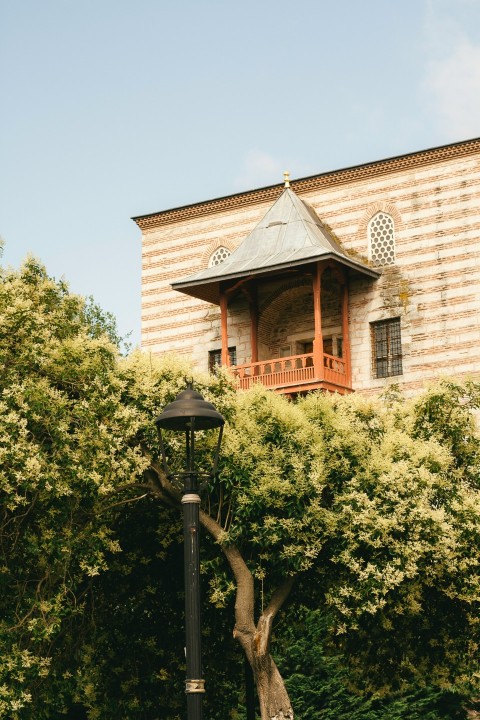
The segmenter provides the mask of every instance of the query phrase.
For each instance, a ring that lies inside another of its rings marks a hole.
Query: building
[[[142,348],[155,353],[173,352],[191,357],[196,367],[205,370],[219,363],[231,366],[241,388],[260,381],[280,392],[293,394],[319,388],[341,392],[375,392],[394,382],[411,393],[429,380],[443,376],[459,378],[480,377],[480,138],[304,178],[275,185],[133,218],[142,231],[143,255],[142,280]]]

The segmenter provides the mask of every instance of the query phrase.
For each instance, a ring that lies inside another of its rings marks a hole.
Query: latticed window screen
[[[209,351],[209,364],[208,362],[209,371],[214,372],[215,368],[221,366],[221,349]],[[230,364],[231,366],[236,365],[236,347],[229,347],[228,349]]]
[[[379,378],[399,375],[403,374],[402,365],[401,330],[399,317],[394,319],[377,322],[371,324],[372,343],[372,368],[374,377]]]
[[[368,226],[370,250],[370,258],[373,263],[378,266],[392,265],[395,261],[394,223],[391,216],[383,212],[378,212],[371,220]]]
[[[213,267],[222,263],[230,256],[231,252],[228,248],[222,246],[217,248],[211,256],[209,262],[209,267]]]

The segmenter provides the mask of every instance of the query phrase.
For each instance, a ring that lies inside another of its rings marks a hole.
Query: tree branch
[[[134,502],[141,500],[150,495],[150,492],[146,492],[140,496],[138,496],[113,503],[103,508],[99,511],[99,515],[115,507]]]
[[[155,495],[168,504],[174,506],[178,506],[181,501],[181,494],[175,488],[168,478],[160,464],[150,458],[150,472],[147,471],[147,476],[150,482],[150,486]]]
[[[269,603],[262,614],[266,616],[270,616],[273,620],[280,609],[286,600],[292,588],[296,576],[288,576],[275,591],[272,596]]]
[[[275,591],[272,596],[268,605],[261,615],[257,624],[254,641],[257,652],[259,656],[265,656],[269,651],[270,642],[273,623],[275,617],[287,598],[293,585],[294,577],[292,576],[285,579],[279,587]]]
[[[234,575],[236,583],[235,615],[236,623],[233,635],[238,638],[245,650],[246,649],[242,642],[242,638],[250,637],[255,630],[254,615],[254,582],[253,577],[236,545],[226,545],[221,542],[224,531],[220,525],[202,510],[200,510],[200,521],[203,526],[220,545]]]
[[[106,499],[113,497],[126,490],[133,489],[131,488],[147,490],[150,487],[144,483],[136,482],[131,482],[129,483],[125,483],[116,487],[114,490],[104,495]]]

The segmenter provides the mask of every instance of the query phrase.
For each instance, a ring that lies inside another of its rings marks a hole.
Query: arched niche
[[[259,360],[312,353],[315,332],[313,288],[311,279],[303,278],[294,282],[286,283],[265,298],[260,309],[258,325],[258,344]],[[321,306],[322,334],[324,341],[324,352],[331,355],[342,357],[343,346],[342,330],[343,274],[334,267],[327,267],[322,271],[321,288]]]
[[[261,360],[278,357],[285,357],[310,351],[302,348],[302,344],[313,341],[314,332],[313,295],[312,283],[307,278],[295,283],[286,284],[279,288],[264,301],[260,310],[258,326],[259,358]]]

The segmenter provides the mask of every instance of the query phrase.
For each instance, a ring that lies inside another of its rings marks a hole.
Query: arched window
[[[213,253],[210,258],[209,263],[209,267],[213,267],[222,263],[230,256],[231,252],[229,249],[223,246],[219,246]]]
[[[374,265],[381,266],[390,265],[395,262],[395,252],[394,223],[392,217],[384,212],[378,212],[373,217],[368,224],[369,252],[370,259]]]

